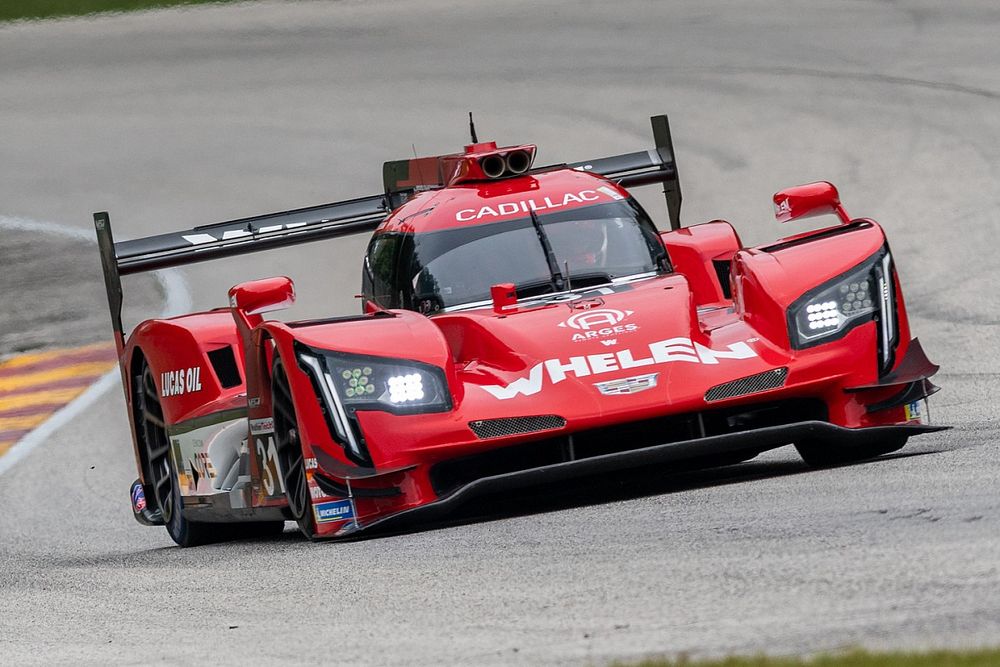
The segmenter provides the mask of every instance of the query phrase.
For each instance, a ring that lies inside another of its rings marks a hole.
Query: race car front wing
[[[355,521],[346,525],[333,535],[333,539],[365,536],[374,531],[395,531],[446,516],[475,497],[593,475],[625,470],[657,464],[675,463],[748,451],[759,453],[804,440],[829,442],[836,447],[860,447],[891,438],[947,430],[949,426],[922,424],[904,424],[853,429],[842,427],[823,421],[805,421],[796,423],[691,439],[572,460],[482,477],[468,482],[430,503],[365,523]]]

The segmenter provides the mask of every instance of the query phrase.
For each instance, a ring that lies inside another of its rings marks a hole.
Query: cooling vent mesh
[[[469,426],[479,439],[487,439],[527,433],[557,429],[565,426],[566,420],[560,416],[552,415],[544,415],[540,416],[530,416],[470,421]]]
[[[746,395],[777,388],[784,386],[788,371],[787,367],[782,367],[715,386],[708,390],[705,395],[706,402],[716,401]]]

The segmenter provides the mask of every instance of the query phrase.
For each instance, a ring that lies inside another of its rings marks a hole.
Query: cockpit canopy
[[[491,285],[512,282],[520,298],[609,283],[617,279],[670,270],[668,259],[653,223],[633,199],[624,200],[544,214],[533,211],[521,218],[424,232],[389,231],[375,235],[368,249],[363,272],[363,291],[366,298],[385,308],[403,308],[430,314],[450,308],[489,304]]]

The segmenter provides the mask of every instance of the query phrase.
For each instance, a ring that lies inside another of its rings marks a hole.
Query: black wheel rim
[[[153,489],[155,500],[165,522],[169,523],[172,519],[174,500],[170,455],[170,443],[165,428],[164,418],[152,372],[147,364],[143,369],[139,404],[143,438],[146,450],[146,457],[149,475],[149,483]]]
[[[272,383],[274,428],[277,459],[289,506],[292,516],[301,524],[310,508],[309,491],[305,473],[302,449],[299,439],[297,422],[288,381],[280,363],[275,365]]]

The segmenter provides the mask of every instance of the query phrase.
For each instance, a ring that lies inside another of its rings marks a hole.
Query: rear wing
[[[671,229],[680,229],[681,192],[676,162],[667,115],[658,115],[650,117],[655,147],[649,150],[563,165],[554,165],[531,170],[537,172],[566,167],[599,174],[627,188],[663,182]],[[386,162],[383,166],[383,181],[387,198],[394,207],[402,203],[408,194],[417,189],[428,189],[444,187],[444,173],[441,167],[441,155]]]
[[[94,218],[116,344],[120,355],[124,348],[124,335],[121,317],[123,297],[121,280],[122,276],[338,237],[373,230],[416,189],[442,187],[439,156],[387,162],[383,166],[385,193],[334,203],[212,224],[128,241],[114,242],[108,212],[94,213]],[[554,165],[543,170],[566,167],[599,174],[626,187],[663,182],[671,228],[680,229],[681,191],[667,115],[651,117],[655,148],[648,150],[564,165]]]
[[[114,243],[108,212],[94,213],[94,218],[116,344],[120,356],[125,345],[121,315],[123,298],[121,280],[122,276],[245,254],[373,230],[387,217],[390,212],[384,195],[376,195],[346,201],[200,226],[185,230]]]

